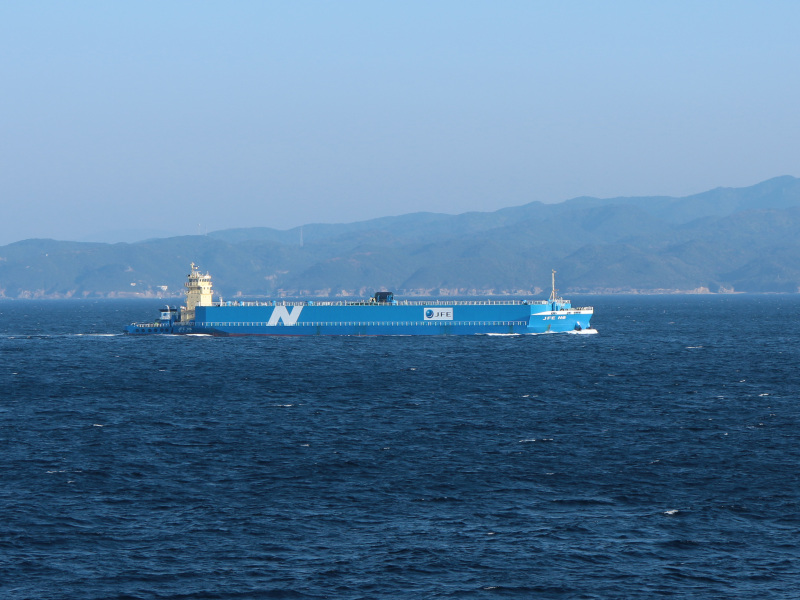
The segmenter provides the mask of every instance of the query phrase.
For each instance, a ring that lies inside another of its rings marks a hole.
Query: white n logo
[[[273,311],[267,325],[269,326],[273,326],[277,325],[279,321],[282,321],[284,325],[294,325],[298,319],[302,309],[302,306],[297,306],[293,307],[291,313],[287,309],[285,306],[276,306]]]

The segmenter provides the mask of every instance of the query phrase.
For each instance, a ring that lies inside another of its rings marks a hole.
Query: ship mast
[[[550,297],[550,302],[554,304],[557,300],[557,291],[555,287],[555,277],[556,271],[552,269],[552,289]]]

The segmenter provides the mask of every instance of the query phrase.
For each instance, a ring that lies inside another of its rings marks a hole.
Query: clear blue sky
[[[418,211],[448,212],[487,211],[532,201],[557,202],[576,196],[685,195],[721,186],[747,186],[780,174],[800,175],[800,2],[583,2],[489,1],[391,2],[357,2],[106,2],[7,2],[0,4],[0,245],[36,236],[63,239],[114,238],[113,230],[145,230],[177,234],[244,226],[290,227],[312,222],[345,222]]]

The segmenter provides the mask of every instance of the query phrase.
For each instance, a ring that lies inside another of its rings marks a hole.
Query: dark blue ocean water
[[[132,337],[117,335],[125,323],[154,316],[157,302],[0,301],[0,597],[5,599],[490,598],[798,598],[800,582],[800,297],[793,296],[594,297],[596,334],[511,337],[264,338]]]

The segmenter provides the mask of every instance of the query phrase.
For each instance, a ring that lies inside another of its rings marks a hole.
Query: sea
[[[121,335],[125,323],[157,317],[158,300],[0,301],[0,599],[498,599],[800,598],[800,295],[678,295],[674,296],[596,296],[572,299],[595,307],[594,333],[520,336],[236,338]]]

